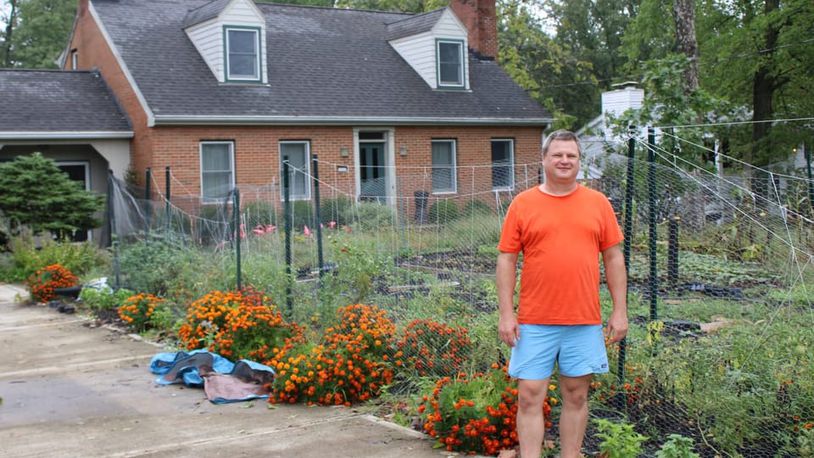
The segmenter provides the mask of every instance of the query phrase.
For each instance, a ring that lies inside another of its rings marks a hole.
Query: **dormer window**
[[[460,40],[454,40],[438,39],[436,42],[436,50],[438,70],[438,84],[439,88],[464,88],[464,42]]]
[[[227,26],[225,29],[226,81],[242,81],[252,82],[261,81],[260,64],[260,29],[247,27],[233,27]]]

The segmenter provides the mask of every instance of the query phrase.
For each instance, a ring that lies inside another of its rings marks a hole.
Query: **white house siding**
[[[219,82],[225,82],[224,59],[224,39],[223,32],[224,26],[239,26],[260,28],[261,59],[262,82],[267,82],[266,36],[265,27],[265,20],[256,9],[245,0],[236,0],[229,4],[218,17],[190,27],[186,29],[186,33]]]
[[[436,60],[435,51],[435,37],[431,31],[391,41],[390,44],[401,56],[427,83],[431,88],[437,88]]]
[[[223,43],[223,24],[216,18],[188,28],[185,31],[187,35],[194,45],[219,82],[224,82]]]
[[[261,71],[261,82],[268,82],[267,72],[266,45],[266,36],[265,19],[260,11],[253,4],[246,0],[237,0],[230,3],[220,15],[219,19],[223,25],[227,25],[257,27],[261,28],[260,33],[261,59],[260,65]]]
[[[468,49],[467,30],[455,16],[449,8],[448,8],[435,25],[431,32],[433,35],[433,48],[435,45],[435,39],[447,39],[464,40],[464,80],[465,88],[469,89],[469,83]],[[435,49],[433,49],[433,61],[435,58]]]

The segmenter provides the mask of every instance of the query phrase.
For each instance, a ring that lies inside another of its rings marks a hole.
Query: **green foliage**
[[[636,458],[641,453],[642,445],[648,438],[637,433],[632,424],[602,419],[594,419],[593,421],[596,425],[599,432],[595,435],[602,440],[599,447],[604,456],[608,458]]]
[[[463,206],[462,210],[462,214],[466,216],[474,216],[476,217],[488,215],[493,215],[494,211],[489,205],[484,202],[480,200],[471,200],[466,202]]]
[[[447,0],[335,0],[333,5],[329,4],[326,6],[334,6],[339,8],[365,9],[369,10],[386,11],[409,12],[418,13],[430,11],[446,6],[448,2]],[[302,1],[319,1],[317,0],[299,0]]]
[[[108,253],[87,242],[73,243],[48,240],[42,240],[40,248],[36,246],[34,238],[29,234],[23,234],[11,240],[10,247],[11,255],[5,276],[7,281],[22,281],[39,269],[52,264],[60,264],[78,276],[82,276],[95,268],[108,266],[110,261]]]
[[[796,439],[796,446],[794,450],[798,453],[800,458],[814,458],[814,428],[804,428]]]
[[[361,202],[353,206],[347,207],[344,213],[344,221],[353,222],[359,229],[366,230],[381,230],[390,228],[393,226],[395,214],[389,206],[376,203],[366,202]]]
[[[330,221],[334,221],[340,225],[345,225],[351,222],[353,213],[352,208],[354,204],[351,198],[344,196],[338,196],[340,197],[323,199],[320,204],[320,216],[323,223],[329,223]]]
[[[694,442],[692,439],[676,434],[670,434],[668,437],[668,441],[664,443],[660,449],[656,454],[656,458],[698,458],[701,456],[693,451]]]
[[[77,2],[66,0],[17,0],[17,18],[11,40],[9,58],[11,66],[26,68],[56,68],[56,62],[64,48],[70,34]]]
[[[460,216],[460,212],[455,202],[451,200],[438,200],[433,202],[429,209],[428,218],[428,222],[435,224],[445,224],[455,220]]]
[[[331,304],[338,306],[365,302],[373,289],[373,283],[376,276],[385,273],[386,262],[384,258],[368,248],[360,244],[341,244],[333,240],[330,246],[335,261],[337,265],[337,271],[330,275],[323,278],[323,285],[319,292],[320,302],[324,305]]]
[[[95,213],[103,209],[104,198],[84,190],[80,183],[69,179],[67,175],[59,170],[53,161],[45,158],[39,152],[29,156],[21,156],[13,161],[0,164],[0,210],[11,222],[13,231],[19,231],[21,226],[30,227],[35,235],[49,230],[61,238],[79,230],[85,230],[98,226],[99,222],[95,217]]]
[[[134,295],[133,291],[126,289],[120,289],[114,292],[110,287],[97,289],[95,288],[83,288],[80,293],[79,298],[83,304],[87,305],[93,312],[101,312],[110,310],[114,310],[121,306],[128,298]]]

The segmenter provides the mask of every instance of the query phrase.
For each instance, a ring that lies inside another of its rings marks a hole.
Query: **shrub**
[[[294,403],[301,401],[311,404],[336,405],[349,405],[377,396],[383,386],[391,383],[393,377],[392,364],[401,365],[401,361],[393,361],[389,354],[395,327],[384,311],[374,306],[357,304],[340,308],[337,312],[338,325],[327,329],[321,344],[300,347],[286,359],[278,359],[270,363],[279,371],[273,385],[274,391],[270,399],[270,403]]]
[[[656,458],[697,458],[701,456],[693,451],[694,441],[691,439],[678,434],[670,434],[668,437],[668,441],[664,443],[656,454]]]
[[[334,220],[338,225],[347,225],[353,220],[348,218],[352,213],[353,202],[349,197],[339,196],[340,197],[324,199],[320,205],[320,216],[323,223],[327,223]]]
[[[242,290],[225,292],[215,291],[209,293],[192,303],[188,309],[186,320],[179,330],[179,336],[182,347],[190,350],[204,348],[230,358],[239,359],[245,358],[262,361],[278,360],[296,343],[303,342],[303,330],[294,323],[287,323],[268,297],[248,287]]]
[[[430,320],[423,320],[417,319],[409,323],[404,330],[401,339],[397,342],[397,347],[404,355],[403,359],[407,367],[413,368],[419,376],[441,376],[457,374],[465,362],[470,359],[471,345],[467,329],[462,327],[455,328]]]
[[[252,229],[259,225],[278,225],[278,219],[277,210],[271,202],[263,201],[252,201],[243,206],[242,212],[245,216],[246,224],[247,228]]]
[[[293,217],[292,222],[292,228],[296,231],[301,229],[306,225],[313,229],[315,227],[314,220],[315,215],[311,201],[292,201],[291,205]]]
[[[462,214],[469,216],[494,215],[495,213],[491,207],[487,204],[482,201],[478,200],[471,200],[464,203]]]
[[[118,314],[120,318],[132,328],[138,331],[143,331],[150,327],[153,316],[157,309],[163,305],[163,299],[150,294],[141,293],[136,295],[131,296],[125,300],[123,304],[118,307]]]
[[[97,227],[99,222],[94,215],[103,209],[104,197],[86,191],[79,182],[73,181],[50,160],[37,153],[27,156],[20,156],[13,161],[0,164],[0,209],[11,223],[11,231],[17,231],[22,226],[29,226],[35,235],[48,230],[62,238],[76,231]]]
[[[393,227],[394,213],[392,208],[387,205],[369,202],[360,202],[354,206],[350,206],[345,209],[344,216],[345,223],[356,223],[363,230],[379,230]]]
[[[127,289],[121,289],[114,291],[108,287],[99,289],[91,288],[83,288],[80,293],[79,297],[81,301],[89,307],[92,311],[97,312],[116,309],[124,303],[134,292]]]
[[[454,378],[444,377],[437,382],[431,395],[425,395],[417,410],[422,417],[424,431],[438,440],[438,445],[449,451],[495,455],[502,449],[512,448],[518,444],[516,428],[517,394],[516,382],[494,364],[492,370],[485,374],[477,374],[471,377],[461,374]],[[545,427],[550,429],[551,423],[548,419],[551,411],[550,398],[544,400],[543,409],[546,420]]]
[[[631,424],[602,419],[593,419],[599,432],[595,435],[602,440],[599,445],[601,456],[605,458],[636,458],[641,453],[642,445],[648,438],[637,433]]]
[[[198,227],[198,238],[202,244],[214,244],[228,239],[231,226],[231,207],[225,204],[208,204],[200,207],[198,216],[200,217],[195,222]]]
[[[428,217],[429,223],[436,224],[444,224],[453,221],[459,217],[459,210],[454,201],[448,200],[438,200],[430,206]]]
[[[27,285],[30,290],[32,299],[38,302],[46,302],[55,298],[55,288],[61,288],[72,287],[78,285],[78,280],[76,276],[67,269],[58,264],[53,264],[38,270],[31,276],[27,279]]]
[[[43,267],[55,264],[59,264],[77,275],[82,275],[90,271],[94,268],[107,265],[109,261],[107,253],[88,242],[75,243],[44,240],[40,248],[36,247],[33,237],[29,234],[13,238],[10,244],[12,255],[12,264],[9,276],[11,280],[16,281],[24,280]]]

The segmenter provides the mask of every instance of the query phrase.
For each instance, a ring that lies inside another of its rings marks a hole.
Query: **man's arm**
[[[603,251],[602,254],[608,288],[610,292],[613,304],[613,309],[607,325],[607,336],[611,342],[617,342],[621,340],[626,336],[628,329],[627,307],[626,300],[626,287],[627,280],[625,267],[624,256],[618,244]]]
[[[499,336],[502,341],[510,346],[514,346],[516,341],[519,337],[519,330],[517,320],[514,311],[514,297],[516,281],[516,272],[518,253],[500,252],[497,259],[496,282],[499,305],[499,322],[498,326]]]

